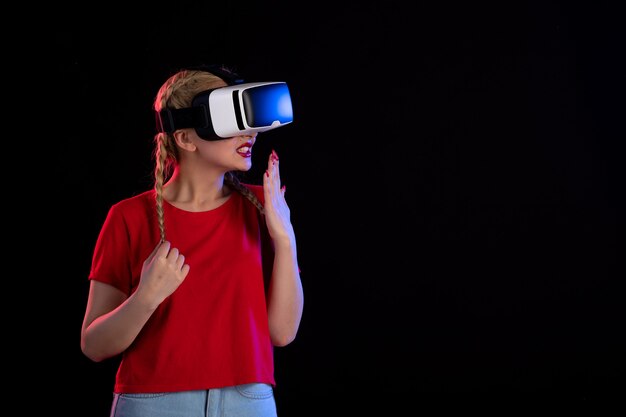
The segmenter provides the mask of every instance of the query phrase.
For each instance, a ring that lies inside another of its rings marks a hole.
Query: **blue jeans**
[[[267,417],[277,417],[275,400],[272,386],[264,383],[249,383],[235,386],[205,390],[164,393],[119,394],[115,393],[111,410],[110,417]]]

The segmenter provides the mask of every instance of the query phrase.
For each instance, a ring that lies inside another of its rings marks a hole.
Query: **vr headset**
[[[289,90],[286,82],[255,82],[245,83],[234,74],[213,68],[203,69],[218,76],[231,85],[204,91],[196,95],[193,99],[191,108],[172,109],[166,108],[156,113],[157,131],[161,132],[170,133],[183,128],[194,128],[200,138],[207,140],[217,140],[271,130],[288,124],[293,121],[293,109]]]

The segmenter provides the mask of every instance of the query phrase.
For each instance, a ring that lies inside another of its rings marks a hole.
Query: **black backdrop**
[[[55,306],[64,308],[54,341],[62,355],[48,360],[63,367],[45,376],[53,387],[62,379],[73,396],[67,406],[82,416],[107,417],[117,360],[93,364],[80,353],[79,335],[87,294],[91,250],[109,205],[151,186],[152,100],[162,81],[179,67],[201,63],[229,62],[250,80],[289,82],[296,118],[292,125],[258,136],[249,180],[259,181],[268,152],[276,148],[297,234],[306,306],[298,338],[291,345],[276,350],[277,403],[283,417],[334,406],[320,415],[335,415],[336,407],[366,411],[398,405],[420,412],[435,403],[444,406],[505,399],[510,407],[538,400],[578,403],[603,402],[623,395],[625,370],[623,329],[624,211],[623,43],[626,39],[617,9],[602,2],[575,3],[550,1],[488,4],[431,2],[402,5],[395,2],[227,5],[185,2],[134,11],[105,5],[54,10],[60,17],[43,38],[57,76],[49,82],[60,95],[62,146],[50,144],[55,180],[51,190],[57,212],[52,226],[56,235],[66,239],[64,272]]]

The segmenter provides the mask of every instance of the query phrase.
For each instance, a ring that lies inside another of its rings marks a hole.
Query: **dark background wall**
[[[80,353],[79,335],[88,289],[87,275],[97,234],[110,204],[150,187],[153,125],[152,100],[160,84],[176,69],[191,64],[228,62],[252,81],[287,80],[291,90],[295,117],[294,124],[259,136],[248,178],[259,182],[268,151],[276,149],[297,235],[306,303],[300,334],[290,346],[276,350],[277,402],[283,416],[295,416],[336,401],[341,408],[371,410],[397,404],[419,412],[436,403],[445,406],[506,399],[510,407],[534,401],[593,404],[623,396],[625,371],[623,326],[624,232],[624,29],[617,10],[607,2],[501,2],[482,5],[471,2],[396,2],[228,5],[184,1],[136,12],[106,5],[55,9],[61,16],[42,40],[51,55],[62,113],[73,125],[62,129],[63,147],[49,145],[56,156],[52,194],[61,204],[52,226],[56,235],[69,239],[62,252],[73,254],[59,285],[64,309],[57,326],[61,371],[48,373],[52,385],[62,373],[75,401],[66,406],[85,416],[107,417],[117,361],[92,363]]]

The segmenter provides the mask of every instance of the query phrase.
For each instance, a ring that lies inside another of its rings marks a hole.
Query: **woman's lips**
[[[251,155],[252,144],[248,143],[244,144],[236,149],[237,153],[243,157],[250,157]]]

